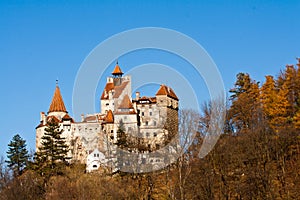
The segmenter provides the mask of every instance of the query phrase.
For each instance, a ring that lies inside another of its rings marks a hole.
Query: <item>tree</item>
[[[292,121],[293,116],[296,114],[298,105],[297,105],[299,98],[299,85],[298,87],[299,81],[297,83],[297,70],[294,65],[287,65],[285,71],[280,74],[277,81],[280,89],[283,89],[287,91],[286,97],[288,101],[288,104],[287,113],[289,117],[289,120]]]
[[[117,167],[120,169],[122,169],[124,165],[126,159],[123,157],[125,157],[125,153],[124,152],[128,146],[127,136],[125,132],[125,128],[122,119],[119,122],[119,124],[117,132],[117,138],[116,145],[120,148],[117,148]]]
[[[278,131],[278,128],[283,126],[287,121],[287,116],[288,100],[286,99],[287,91],[285,87],[280,88],[282,89],[277,89],[276,86],[275,81],[272,76],[266,76],[266,81],[261,88],[261,98],[264,116],[265,116],[267,121],[268,121],[269,126],[274,130]]]
[[[68,146],[66,145],[65,138],[61,136],[64,130],[60,130],[59,125],[59,124],[52,119],[52,120],[48,122],[47,127],[45,130],[44,137],[43,135],[41,145],[38,149],[38,151],[36,154],[36,163],[37,161],[39,167],[44,167],[48,168],[53,169],[57,166],[58,163],[66,163],[67,160],[70,159],[67,155],[68,151]]]
[[[234,128],[237,132],[240,130],[245,130],[253,128],[259,124],[260,118],[259,91],[259,87],[257,82],[251,79],[249,75],[245,73],[239,73],[237,76],[237,80],[235,84],[235,88],[231,89],[230,92],[232,93],[231,97],[232,105],[229,111],[229,115],[232,121]]]
[[[28,162],[28,158],[29,158],[28,152],[26,148],[26,142],[25,140],[21,138],[19,134],[18,134],[14,136],[8,145],[9,146],[9,150],[7,152],[7,156],[8,160],[6,162],[8,163],[8,167],[13,170],[15,176],[20,175],[21,175]]]
[[[117,132],[117,143],[116,143],[120,148],[124,148],[127,147],[127,136],[126,136],[124,124],[122,120],[120,120]]]

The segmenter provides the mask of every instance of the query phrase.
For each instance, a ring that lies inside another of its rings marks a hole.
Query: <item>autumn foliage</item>
[[[0,181],[1,185],[0,192],[0,199],[208,199],[299,199],[300,192],[300,82],[300,59],[297,65],[288,65],[275,77],[267,75],[265,80],[261,83],[252,79],[248,73],[239,73],[233,88],[229,91],[230,95],[224,131],[213,150],[205,157],[200,159],[198,155],[205,133],[209,126],[211,105],[207,103],[203,107],[202,115],[191,110],[181,110],[179,117],[179,131],[183,138],[187,131],[195,133],[193,141],[187,140],[189,145],[184,154],[179,157],[178,161],[162,170],[143,174],[118,173],[112,174],[106,173],[104,169],[91,173],[85,173],[85,166],[75,163],[65,167],[60,175],[56,174],[47,179],[41,174],[29,169],[20,176],[11,179],[7,179],[8,174],[2,170]]]

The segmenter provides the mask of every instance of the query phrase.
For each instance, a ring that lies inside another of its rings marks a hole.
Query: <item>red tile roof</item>
[[[128,95],[126,94],[123,99],[119,106],[117,107],[120,109],[133,109],[133,106],[131,101]]]
[[[61,119],[64,120],[71,120],[69,121],[74,122],[73,118],[72,118],[67,114]]]
[[[156,96],[159,95],[167,95],[167,96],[172,98],[178,100],[178,98],[172,88],[169,87],[165,85],[161,85],[159,89],[156,94]]]
[[[122,81],[122,84],[118,86],[115,86],[114,96],[112,97],[117,98],[118,98],[122,92],[129,82],[128,81],[124,81],[123,83]]]
[[[58,86],[56,86],[56,87],[53,98],[52,97],[52,101],[50,105],[48,113],[53,112],[65,112],[67,113],[64,103],[63,99],[61,95],[60,90]]]
[[[134,114],[138,114],[134,111],[136,110],[132,110],[130,111],[117,111],[116,110],[115,115],[123,115]]]
[[[106,85],[101,96],[101,100],[106,99],[108,99],[108,92],[114,89],[114,83],[106,83]],[[106,92],[106,96],[105,94]]]
[[[47,116],[47,122],[51,122],[52,120],[57,123],[60,123],[61,122],[57,117],[53,116]]]
[[[113,114],[111,110],[109,110],[106,115],[104,120],[105,120],[106,123],[114,123],[114,118]]]
[[[144,96],[138,99],[139,100],[134,100],[135,102],[140,103],[139,101],[149,101],[149,103],[156,103],[156,97],[148,97]]]
[[[97,122],[98,121],[98,117],[94,115],[90,115],[92,116],[88,116],[84,118],[84,122]]]
[[[113,72],[111,73],[114,75],[122,75],[123,73],[121,70],[121,69],[118,64],[118,61],[115,67]]]
[[[101,96],[101,100],[107,99],[109,98],[108,93],[110,91],[114,90],[114,93],[113,98],[118,98],[121,94],[122,92],[129,82],[128,81],[124,81],[123,83],[122,81],[122,84],[118,86],[114,86],[114,83],[107,83],[105,87]],[[105,94],[106,92],[106,96]]]

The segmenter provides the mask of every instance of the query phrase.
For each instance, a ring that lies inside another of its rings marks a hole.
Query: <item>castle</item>
[[[156,151],[165,146],[174,138],[178,136],[178,98],[173,90],[169,87],[165,85],[160,86],[155,96],[151,97],[140,96],[140,92],[136,92],[135,98],[131,98],[131,77],[128,75],[123,76],[123,73],[117,62],[111,76],[107,77],[107,81],[100,99],[101,113],[87,114],[81,116],[81,121],[77,122],[68,114],[58,85],[56,85],[54,95],[47,114],[41,112],[40,119],[40,123],[36,128],[36,150],[41,144],[41,139],[48,121],[55,120],[63,131],[62,136],[66,138],[66,142],[69,146],[69,155],[74,163],[76,161],[86,164],[87,171],[97,170],[100,166],[110,166],[113,171],[132,165],[129,161],[132,156],[126,156],[130,159],[120,158],[120,153],[119,149],[129,152],[133,152],[138,154],[138,162],[141,166],[147,165],[156,166],[171,158],[160,157],[150,153]],[[125,138],[125,143],[120,143],[120,131]]]

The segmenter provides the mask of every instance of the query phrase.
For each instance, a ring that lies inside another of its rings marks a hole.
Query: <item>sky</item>
[[[111,36],[130,29],[148,27],[158,27],[170,29],[180,32],[192,38],[204,48],[216,64],[224,82],[226,92],[233,87],[237,73],[243,72],[249,73],[253,79],[263,82],[265,75],[278,75],[279,71],[284,69],[286,64],[296,64],[296,57],[300,57],[300,1],[291,0],[287,1],[274,0],[270,1],[229,1],[204,0],[200,1],[96,1],[42,1],[11,1],[0,0],[0,89],[1,93],[0,102],[0,155],[6,156],[7,145],[14,135],[18,133],[26,140],[29,150],[35,150],[35,128],[39,123],[41,111],[47,112],[54,92],[56,79],[58,79],[63,98],[68,111],[72,115],[72,102],[73,88],[78,71],[84,60],[96,46]],[[189,68],[189,64],[168,53],[154,50],[146,50],[139,52],[135,52],[120,56],[118,60],[123,71],[127,71],[136,66],[146,63],[161,63],[169,66],[173,66],[188,79],[199,80],[199,86],[204,92],[196,93],[200,103],[208,99],[207,89],[202,79],[198,79],[193,70]],[[114,68],[113,62],[101,77],[95,95],[95,106],[98,110],[99,98],[105,83],[105,78]],[[155,90],[151,87],[145,86],[145,95],[151,95]],[[179,96],[184,103],[188,96]],[[181,88],[172,88],[176,91]]]

